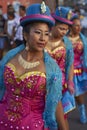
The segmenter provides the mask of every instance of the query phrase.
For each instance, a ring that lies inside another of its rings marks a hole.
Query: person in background
[[[24,17],[26,14],[26,7],[22,5],[20,5],[19,8],[19,14],[18,23],[19,21],[18,25],[15,30],[14,42],[16,45],[17,46],[21,45],[24,41],[23,34],[23,28],[20,24],[20,18]]]
[[[16,46],[14,42],[15,32],[18,25],[18,19],[15,15],[15,12],[13,7],[10,3],[10,5],[8,5],[7,12],[7,16],[6,29],[8,41],[8,46],[10,46],[9,50],[10,49],[17,47]]]
[[[71,41],[73,46],[74,54],[74,79],[75,93],[75,97],[77,104],[78,110],[79,108],[80,122],[84,124],[87,123],[87,118],[86,114],[85,105],[84,96],[87,91],[87,42],[86,38],[81,32],[81,24],[79,16],[77,14],[73,14],[71,20],[73,23],[73,24],[70,28],[70,33],[69,31],[68,37]]]
[[[82,34],[83,32],[83,35],[87,36],[87,18],[85,10],[82,10],[78,8],[76,8],[75,10],[74,8],[74,13],[77,14],[79,18],[81,23],[81,29],[82,27],[81,32]]]
[[[81,20],[85,17],[81,14],[81,10],[78,8],[73,11],[73,12],[77,14],[80,20]]]
[[[6,31],[5,30],[6,22],[3,16],[2,6],[0,4],[0,61],[2,59],[5,47],[5,41]]]
[[[70,21],[71,11],[69,8],[61,7],[57,7],[54,13],[53,15],[52,13],[53,18],[55,19],[56,23],[52,30],[52,34],[51,35],[50,40],[47,45],[46,48],[46,49],[52,57],[53,58],[55,59],[60,68],[62,72],[62,87],[63,85],[62,91],[63,95],[62,100],[62,105],[63,105],[65,121],[67,126],[67,130],[69,129],[69,127],[67,117],[68,113],[74,109],[75,109],[75,105],[74,94],[73,96],[74,92],[73,75],[73,50],[70,40],[65,36],[69,29],[69,26],[72,25],[72,22]]]
[[[8,11],[12,12],[10,11],[14,11],[14,16],[17,18],[19,18],[19,15],[16,13],[14,8],[12,4],[8,4],[7,7],[7,12],[3,14],[3,16],[5,19],[6,21],[8,18],[8,13],[7,15]]]
[[[26,16],[23,17],[20,21],[20,23],[23,28],[23,32],[26,43],[26,45],[21,45],[9,51],[5,56],[0,63],[0,101],[1,99],[0,106],[0,130],[8,130],[12,129],[27,130],[58,130],[60,126],[61,130],[67,130],[64,119],[63,110],[61,102],[62,94],[62,75],[61,71],[56,63],[54,59],[52,59],[48,53],[44,51],[44,49],[46,45],[49,40],[49,34],[51,27],[56,23],[50,14],[50,11],[48,7],[48,5],[47,7],[43,1],[42,4],[36,3],[38,4],[33,4],[27,8],[26,12]]]
[[[86,38],[87,36],[87,16],[83,16],[85,17],[81,20],[81,27],[82,27],[81,31],[83,35],[85,35]]]

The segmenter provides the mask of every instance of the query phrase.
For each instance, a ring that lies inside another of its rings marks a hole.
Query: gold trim
[[[75,109],[77,108],[75,107],[72,108],[72,109],[64,113],[65,114],[66,114],[74,110]]]
[[[14,70],[14,75],[15,75],[17,79],[24,79],[27,75],[27,77],[32,75],[36,75],[44,77],[46,77],[45,73],[43,72],[37,71],[27,72],[23,74],[20,76],[18,76],[16,69],[16,68],[12,63],[8,63],[6,66],[10,67],[13,72]]]
[[[29,77],[27,76],[34,75],[32,76],[37,75],[42,77],[46,77],[45,73],[36,71],[32,72],[28,72],[24,74],[21,76],[19,77],[22,79],[26,78],[26,76]]]
[[[16,70],[15,66],[11,63],[7,63],[6,66],[10,67],[15,73],[16,71]]]
[[[75,36],[77,37],[69,37],[69,39],[73,42],[75,42],[79,40],[80,38],[80,36]]]
[[[81,74],[82,73],[82,69],[74,69],[74,74]]]
[[[64,46],[60,46],[58,47],[53,50],[52,49],[52,53],[56,53],[54,52],[59,51],[62,49],[66,50]]]

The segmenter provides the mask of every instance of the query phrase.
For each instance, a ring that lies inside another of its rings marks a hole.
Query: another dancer
[[[68,31],[69,27],[69,25],[72,25],[72,22],[70,20],[71,12],[72,11],[67,8],[63,7],[58,7],[53,15],[54,19],[55,17],[56,23],[55,27],[53,27],[51,36],[50,41],[46,48],[50,55],[55,59],[57,63],[60,67],[62,71],[62,81],[63,91],[62,89],[63,95],[62,102],[64,110],[65,117],[66,121],[65,119],[67,125],[67,129],[69,129],[68,122],[66,116],[67,118],[67,113],[73,110],[75,107],[74,93],[73,75],[73,50],[70,40],[65,36]]]
[[[74,53],[74,80],[75,92],[75,96],[79,111],[80,117],[80,122],[82,123],[86,123],[87,121],[86,111],[85,108],[84,95],[87,91],[87,42],[86,38],[81,32],[81,25],[79,17],[77,14],[73,14],[72,19],[71,17],[71,22],[72,20],[73,24],[70,29],[70,33],[68,35],[69,38],[72,42]]]

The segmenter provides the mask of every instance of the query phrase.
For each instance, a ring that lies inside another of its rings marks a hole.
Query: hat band
[[[33,19],[36,18],[41,18],[48,19],[55,23],[55,21],[51,16],[41,15],[43,14],[39,15],[41,14],[36,14],[32,15],[26,16],[20,19],[20,21],[33,18]]]
[[[71,21],[66,19],[59,16],[56,16],[54,13],[53,16],[55,19],[63,22],[71,25],[74,23],[72,22]]]

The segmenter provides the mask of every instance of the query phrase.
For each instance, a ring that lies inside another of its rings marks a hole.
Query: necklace
[[[61,40],[58,41],[53,43],[54,45],[53,44],[54,47],[58,46],[61,42]]]
[[[23,55],[19,55],[18,60],[19,64],[25,69],[30,69],[35,67],[39,65],[40,63],[40,61],[32,62],[32,63],[25,60],[22,56]]]
[[[77,42],[75,41],[79,40],[80,37],[78,36],[74,37],[69,37],[69,39],[73,42]]]

